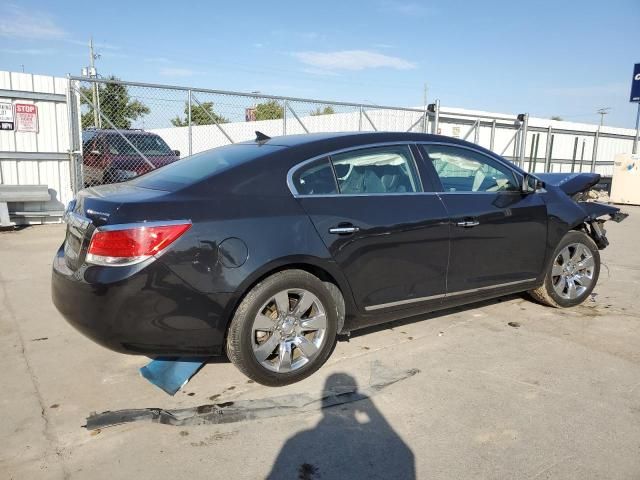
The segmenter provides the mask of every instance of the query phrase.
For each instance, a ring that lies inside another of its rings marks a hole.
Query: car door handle
[[[456,224],[457,226],[466,228],[478,226],[480,224],[478,220],[474,220],[470,219],[469,220],[465,220],[457,222]]]
[[[359,227],[352,225],[346,225],[342,226],[339,226],[333,227],[329,229],[329,233],[342,235],[343,234],[349,234],[357,232],[360,230]]]

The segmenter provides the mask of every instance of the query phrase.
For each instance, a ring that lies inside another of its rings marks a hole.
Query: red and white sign
[[[32,132],[37,133],[38,129],[37,106],[30,104],[15,103],[15,113],[16,131],[25,132]]]

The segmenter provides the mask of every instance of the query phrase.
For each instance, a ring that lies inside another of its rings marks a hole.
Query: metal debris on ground
[[[248,420],[285,416],[293,413],[310,412],[316,410],[354,402],[368,398],[385,388],[400,381],[410,378],[420,372],[417,368],[390,374],[386,374],[380,382],[361,389],[354,385],[339,385],[315,395],[309,394],[292,394],[260,399],[223,402],[178,409],[147,408],[139,409],[128,409],[91,414],[87,419],[85,429],[94,430],[126,423],[141,421],[177,426],[233,423]]]

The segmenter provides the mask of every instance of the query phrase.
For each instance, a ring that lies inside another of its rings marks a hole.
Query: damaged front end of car
[[[604,224],[608,219],[619,223],[629,216],[615,206],[584,199],[589,198],[588,192],[600,182],[601,176],[595,173],[547,173],[536,176],[547,185],[551,185],[559,189],[574,200],[584,213],[584,217],[579,219],[576,226],[584,225],[583,229],[588,233],[600,249],[604,249],[609,245]]]

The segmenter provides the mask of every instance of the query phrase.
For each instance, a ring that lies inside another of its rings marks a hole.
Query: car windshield
[[[159,156],[174,155],[174,153],[161,137],[153,134],[138,133],[136,134],[125,134],[126,140],[120,134],[110,134],[106,135],[106,143],[109,153],[115,155],[137,155],[136,149],[146,156]]]
[[[267,145],[251,144],[237,144],[220,147],[190,156],[143,175],[131,181],[135,185],[146,188],[169,190],[175,190],[204,179],[222,171],[280,150],[284,147]]]

